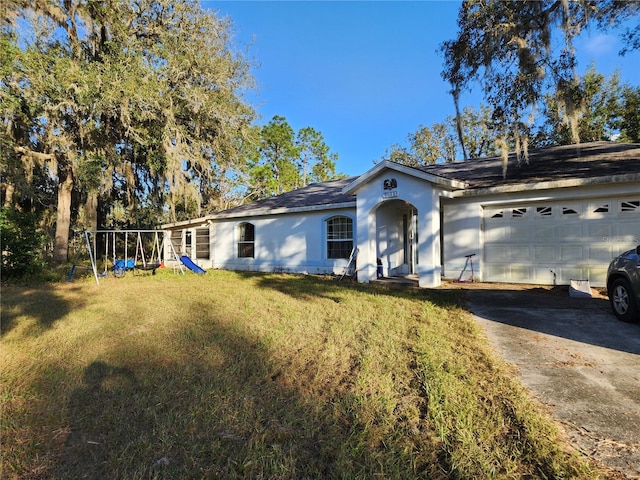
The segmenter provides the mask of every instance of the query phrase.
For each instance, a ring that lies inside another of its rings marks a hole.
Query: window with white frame
[[[255,228],[253,224],[245,222],[238,225],[238,258],[254,258],[254,254],[255,234]]]
[[[330,218],[326,222],[327,246],[327,258],[332,259],[349,259],[353,246],[353,220],[345,216],[335,216]]]

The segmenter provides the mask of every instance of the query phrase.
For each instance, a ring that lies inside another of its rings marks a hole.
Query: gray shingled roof
[[[562,180],[595,178],[631,174],[640,174],[640,144],[626,144],[607,142],[593,142],[584,144],[550,147],[529,150],[529,163],[522,161],[518,164],[514,154],[510,154],[505,180],[503,176],[501,157],[497,156],[458,162],[421,167],[419,170],[435,175],[466,182],[470,189],[504,186],[511,184],[528,184]]]
[[[260,200],[219,212],[228,215],[234,215],[250,213],[263,213],[277,209],[306,208],[317,207],[329,205],[333,205],[352,202],[355,206],[355,195],[342,194],[342,189],[353,181],[358,177],[351,177],[327,182],[311,184],[305,187],[279,195]]]
[[[517,184],[530,184],[563,180],[613,177],[617,175],[640,174],[640,144],[624,144],[608,142],[592,142],[587,144],[550,147],[529,150],[529,163],[522,161],[518,165],[514,154],[510,154],[506,178],[503,180],[502,160],[500,156],[422,167],[417,170],[448,179],[465,182],[469,189],[489,188]],[[213,216],[238,216],[257,214],[264,214],[281,209],[300,209],[331,206],[341,204],[355,203],[355,196],[342,193],[343,189],[359,177],[351,177],[328,182],[313,184],[300,189],[219,212]]]

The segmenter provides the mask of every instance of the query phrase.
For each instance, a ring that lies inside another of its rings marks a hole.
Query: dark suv
[[[607,274],[607,291],[613,312],[619,320],[628,322],[640,320],[640,244],[636,249],[625,252],[616,258],[610,263]]]

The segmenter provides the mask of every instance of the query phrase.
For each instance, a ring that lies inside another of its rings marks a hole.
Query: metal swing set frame
[[[154,271],[160,267],[165,251],[165,246],[169,246],[169,253],[178,266],[180,273],[184,273],[184,268],[167,233],[161,230],[86,230],[85,239],[95,280],[100,285],[99,277],[107,277],[109,269],[109,262],[110,256],[114,275],[121,278],[128,270]],[[104,238],[104,269],[103,273],[98,273],[97,240],[101,234]],[[152,235],[152,252],[148,259],[145,254],[143,235]],[[130,237],[135,237],[135,253],[130,258],[129,245]],[[118,238],[123,245],[122,257],[118,259]],[[138,264],[139,259],[142,263]],[[162,241],[159,240],[162,235]]]

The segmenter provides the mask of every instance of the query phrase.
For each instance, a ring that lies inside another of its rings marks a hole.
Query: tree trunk
[[[456,129],[458,137],[462,151],[464,161],[468,160],[467,155],[462,128],[462,123],[460,110],[459,105],[459,98],[460,92],[457,86],[452,92],[453,96],[455,109],[456,113]]]
[[[13,204],[13,196],[15,189],[15,185],[12,183],[7,182],[5,185],[5,193],[4,206],[7,207],[11,207]]]
[[[53,257],[54,262],[59,263],[63,263],[67,261],[68,257],[68,251],[69,235],[71,220],[71,208],[73,181],[72,173],[68,169],[65,178],[60,181],[58,188],[57,217],[56,222],[56,230]]]
[[[171,222],[176,222],[177,220],[175,204],[175,196],[173,192],[170,192],[169,199],[170,214],[170,218]]]
[[[88,192],[88,196],[84,208],[85,228],[88,230],[97,230],[97,223],[98,193],[95,189]]]

